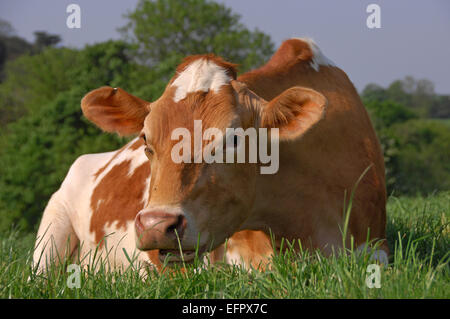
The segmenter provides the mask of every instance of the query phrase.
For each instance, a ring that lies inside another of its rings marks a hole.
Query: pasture
[[[35,233],[20,233],[14,230],[1,234],[0,245],[0,298],[209,298],[450,298],[449,244],[450,234],[450,192],[443,192],[425,197],[389,197],[387,209],[387,236],[391,251],[390,264],[381,268],[380,288],[370,288],[366,285],[367,267],[371,262],[366,258],[354,254],[325,258],[317,252],[287,250],[274,256],[271,270],[263,272],[255,271],[248,272],[238,267],[219,264],[202,271],[197,271],[198,261],[191,265],[186,265],[185,271],[180,271],[180,266],[174,266],[172,270],[161,273],[150,271],[147,280],[142,280],[137,272],[130,268],[122,272],[95,271],[88,269],[82,271],[80,288],[68,288],[67,283],[70,273],[65,271],[66,264],[54,267],[45,275],[36,275],[31,268],[31,260]]]

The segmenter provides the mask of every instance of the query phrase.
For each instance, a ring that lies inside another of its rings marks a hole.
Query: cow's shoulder
[[[148,199],[150,180],[151,176],[150,171],[150,164],[144,152],[144,144],[142,139],[135,139],[116,152],[94,170],[90,172],[93,185],[88,198],[90,210],[92,213],[90,220],[90,231],[95,233],[95,239],[98,243],[105,234],[104,227],[114,226],[115,229],[121,229],[125,231],[128,227],[128,223],[133,221],[137,213],[141,210]]]
[[[85,154],[78,157],[72,164],[69,169],[67,174],[58,191],[65,196],[72,199],[76,198],[78,194],[90,184],[93,184],[93,178],[92,178],[97,171],[114,156],[115,151],[111,152],[92,154]]]
[[[124,170],[117,170],[117,166],[124,166],[124,163],[140,166],[146,160],[143,148],[143,143],[138,139],[134,139],[121,148],[117,150],[109,152],[89,154],[85,154],[78,157],[72,164],[65,178],[57,192],[61,200],[65,201],[67,206],[73,210],[78,210],[79,214],[88,209],[89,203],[93,193],[97,187],[105,177],[113,175],[120,180],[120,174],[124,175]]]
[[[136,138],[131,141],[118,150],[101,153],[85,154],[78,157],[72,164],[64,181],[62,186],[77,185],[81,183],[85,184],[90,181],[93,182],[101,180],[113,167],[123,162],[130,161],[136,161],[140,162],[145,161],[145,155],[143,149],[143,142]]]

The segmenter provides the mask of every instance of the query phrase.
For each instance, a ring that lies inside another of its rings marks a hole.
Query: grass
[[[45,276],[35,275],[30,266],[34,238],[34,234],[21,234],[17,232],[2,235],[0,239],[0,298],[218,298],[450,298],[449,240],[450,191],[423,198],[399,198],[391,197],[388,202],[388,216],[387,233],[391,251],[390,264],[381,268],[381,288],[368,288],[365,282],[368,275],[366,271],[371,261],[355,254],[325,258],[320,253],[303,251],[294,252],[291,248],[274,256],[272,270],[264,272],[254,271],[248,272],[240,268],[227,265],[217,265],[201,271],[196,270],[198,265],[188,265],[184,272],[178,268],[162,273],[151,272],[146,280],[142,280],[138,272],[130,269],[120,272],[94,271],[90,269],[82,270],[81,287],[70,289],[66,284],[71,273],[65,271],[65,265],[55,266]]]

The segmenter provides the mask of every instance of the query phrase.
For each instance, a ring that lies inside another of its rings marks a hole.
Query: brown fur
[[[329,254],[332,246],[339,246],[343,219],[343,209],[356,182],[366,167],[371,167],[356,190],[348,229],[357,244],[364,243],[370,230],[369,239],[385,239],[386,211],[386,197],[383,159],[380,146],[367,113],[354,87],[344,72],[337,67],[321,66],[318,72],[311,67],[312,51],[304,41],[292,39],[284,42],[278,51],[265,66],[241,76],[237,80],[245,84],[238,91],[235,85],[224,85],[219,92],[193,92],[176,104],[173,99],[175,89],[168,85],[162,97],[152,104],[152,112],[146,118],[143,130],[147,136],[147,144],[156,149],[152,161],[152,176],[148,206],[180,204],[193,214],[199,228],[203,230],[212,230],[219,240],[237,231],[247,229],[262,230],[267,233],[271,230],[277,238],[300,239],[305,248],[318,248]],[[280,143],[280,170],[274,175],[257,175],[255,165],[246,164],[232,165],[174,164],[170,158],[170,150],[177,141],[170,141],[170,134],[175,127],[185,127],[193,132],[193,119],[203,119],[203,130],[210,126],[222,129],[231,125],[237,115],[240,126],[245,128],[253,125],[282,126],[290,142]],[[235,237],[242,255],[248,253],[256,259],[263,252],[270,253],[266,247],[267,237],[264,233],[243,232]],[[118,120],[106,124],[106,129],[120,131],[122,123]],[[176,71],[181,72],[190,63],[202,56],[188,57]],[[148,112],[141,102],[127,105],[140,108],[137,114]],[[143,126],[141,122],[124,126],[136,128]],[[323,117],[324,101],[328,101],[327,113]],[[227,72],[233,72],[234,66],[225,64]],[[211,56],[203,56],[219,63],[224,62]],[[135,120],[140,121],[143,116],[136,116]]]
[[[142,129],[142,124],[149,111],[149,103],[126,92],[119,88],[102,87],[89,93],[82,99],[81,104],[82,110],[85,116],[104,130],[110,132],[116,132],[121,135],[127,135],[132,134]],[[137,105],[140,107],[135,107]]]
[[[127,146],[125,146],[123,147],[114,153],[114,154],[109,161],[94,174],[96,180],[97,179],[99,175],[100,176],[105,169],[109,166],[111,162],[119,156],[123,150],[125,150]]]
[[[321,223],[341,224],[345,192],[347,192],[346,202],[358,178],[369,165],[373,165],[361,182],[355,194],[349,229],[358,244],[365,242],[368,228],[370,228],[370,238],[384,239],[386,222],[386,196],[383,157],[379,143],[367,113],[354,87],[344,72],[337,67],[321,66],[318,73],[308,65],[311,60],[310,49],[300,40],[292,39],[284,42],[278,51],[265,66],[241,76],[238,80],[247,84],[250,89],[267,100],[271,100],[286,88],[295,85],[313,89],[323,94],[328,99],[328,106],[325,118],[300,140],[280,146],[280,171],[275,175],[266,177],[259,193],[258,205],[262,210],[289,211],[297,210],[297,205],[303,206],[301,222],[295,222],[292,215],[284,214],[290,217],[281,224],[278,231],[291,238],[298,237],[294,234],[302,233],[301,239],[313,238],[315,247],[325,245],[326,238],[319,228],[310,228]],[[274,189],[285,189],[276,202],[278,207],[272,206]],[[292,166],[295,161],[297,169],[295,175]],[[286,225],[291,225],[296,228],[288,229]]]
[[[95,239],[98,244],[106,236],[103,229],[105,225],[110,225],[117,220],[117,227],[126,229],[126,222],[134,219],[138,211],[142,209],[145,204],[142,200],[144,193],[144,189],[145,181],[150,174],[150,165],[145,163],[135,169],[132,175],[128,176],[131,161],[129,160],[120,163],[112,168],[102,179],[96,187],[91,197],[91,206],[93,213],[90,223],[90,231],[95,233]]]

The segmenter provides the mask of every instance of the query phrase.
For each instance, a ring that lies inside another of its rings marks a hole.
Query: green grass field
[[[196,271],[196,265],[188,265],[185,272],[175,270],[161,274],[152,272],[144,282],[132,268],[122,272],[112,272],[83,270],[80,288],[69,289],[66,282],[71,273],[65,271],[64,265],[57,266],[44,276],[34,276],[30,264],[34,238],[34,234],[21,234],[14,232],[1,235],[0,252],[0,298],[7,298],[450,298],[449,246],[450,228],[449,222],[450,212],[450,191],[425,198],[390,198],[388,204],[388,219],[387,232],[391,251],[390,264],[381,268],[380,288],[368,288],[366,284],[367,268],[371,261],[355,254],[326,258],[315,252],[295,252],[289,250],[274,257],[272,270],[264,272],[254,271],[248,272],[240,268],[227,265],[217,265],[206,270]]]

